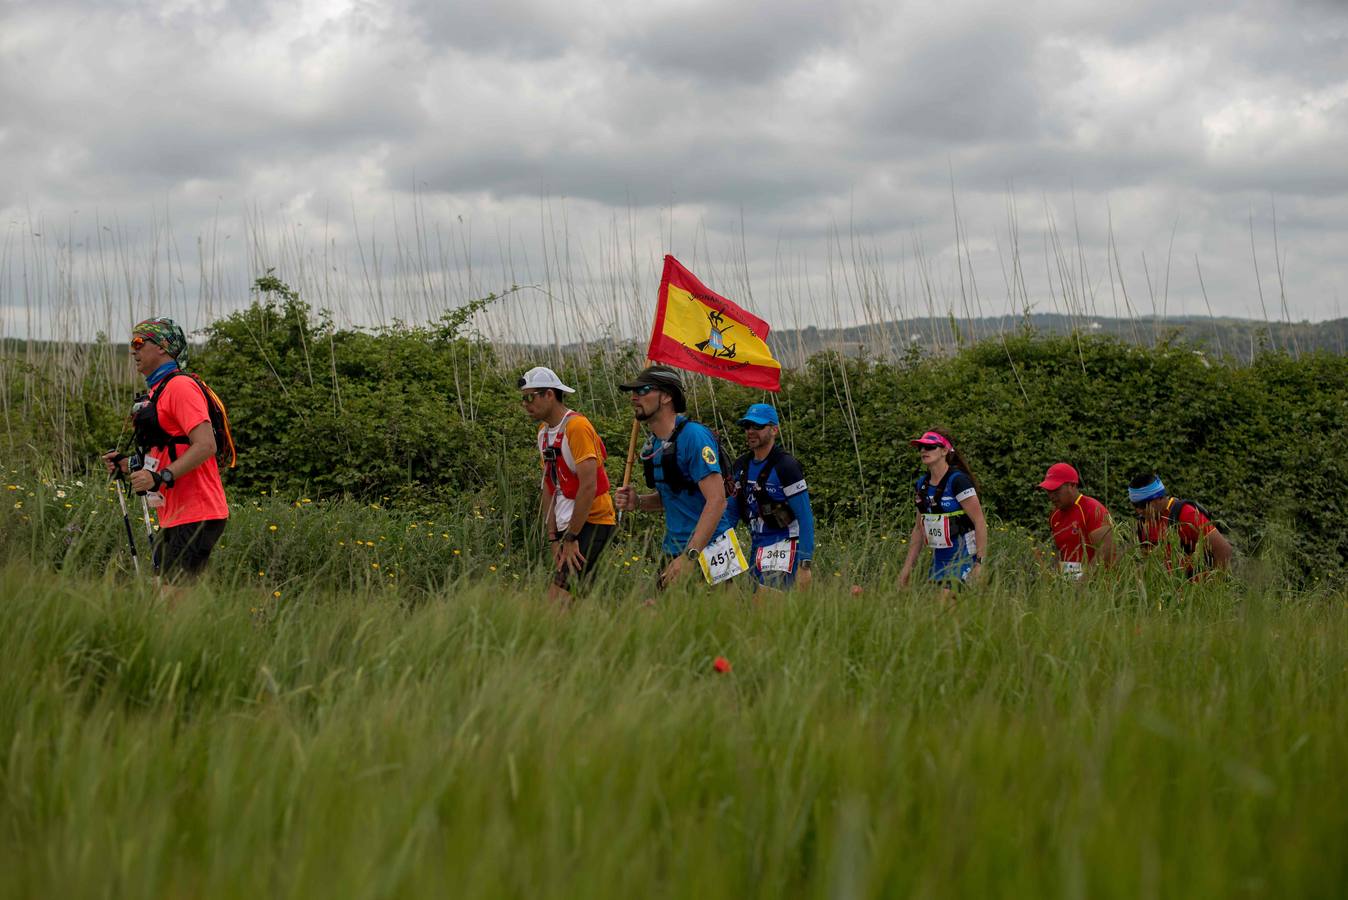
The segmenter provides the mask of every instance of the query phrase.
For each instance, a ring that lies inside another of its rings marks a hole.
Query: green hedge
[[[1239,551],[1272,560],[1300,580],[1339,579],[1348,548],[1343,490],[1348,472],[1348,357],[1265,353],[1248,365],[1204,356],[1188,346],[1139,347],[1111,338],[1020,334],[967,347],[951,358],[915,352],[896,362],[818,353],[804,369],[786,372],[777,402],[784,417],[784,441],[805,467],[818,512],[824,520],[876,516],[889,522],[911,515],[910,486],[920,467],[906,440],[936,424],[950,428],[980,480],[985,504],[998,519],[1046,534],[1047,504],[1037,484],[1049,464],[1065,459],[1081,471],[1088,492],[1106,502],[1125,526],[1130,517],[1125,485],[1138,471],[1158,471],[1175,495],[1199,501],[1227,525]],[[260,301],[213,324],[193,363],[228,404],[241,459],[226,481],[235,490],[423,504],[467,498],[503,508],[529,509],[537,478],[532,425],[519,405],[515,381],[524,365],[507,367],[494,347],[461,333],[472,312],[491,298],[451,313],[434,328],[395,325],[373,333],[338,328],[325,316],[317,316],[281,282],[262,279]],[[619,479],[631,424],[629,406],[615,385],[641,365],[637,347],[570,358],[560,375],[578,389],[574,405],[592,417],[610,450],[609,476]],[[764,398],[760,392],[696,377],[689,403],[701,420],[720,427],[732,448],[743,443],[733,424],[747,404]],[[83,451],[104,447],[116,438],[113,415],[80,402],[91,438],[80,438]]]

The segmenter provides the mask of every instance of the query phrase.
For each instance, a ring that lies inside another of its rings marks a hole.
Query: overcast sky
[[[1348,294],[1348,5],[1341,0],[1129,2],[1108,13],[1099,2],[613,2],[347,2],[0,0],[0,317],[4,333],[116,322],[162,309],[195,321],[247,301],[247,284],[267,266],[352,321],[418,317],[512,284],[531,285],[502,303],[511,322],[528,329],[564,308],[563,326],[641,330],[666,250],[778,327],[864,320],[865,316],[1083,307],[1088,314],[1170,312],[1321,319],[1339,316]]]

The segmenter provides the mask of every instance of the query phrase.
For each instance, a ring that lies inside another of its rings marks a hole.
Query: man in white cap
[[[573,582],[588,581],[595,570],[597,559],[612,536],[616,524],[615,509],[604,464],[608,453],[589,419],[566,406],[563,395],[575,393],[549,368],[539,366],[528,370],[517,382],[526,413],[539,424],[537,442],[543,470],[540,505],[543,510],[546,534],[552,549],[554,573],[548,593],[549,598],[561,602],[571,601]]]

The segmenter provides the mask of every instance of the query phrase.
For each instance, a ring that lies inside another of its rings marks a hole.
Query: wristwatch
[[[162,487],[171,488],[175,485],[176,480],[174,474],[171,469],[166,468],[160,473],[160,480],[162,484]]]
[[[799,560],[799,569],[812,569],[812,559],[807,558]]]
[[[579,533],[573,533],[568,530],[563,533],[562,538],[563,542],[577,542],[579,539]]]
[[[690,560],[695,561],[699,559],[701,551],[690,547],[685,551],[684,555]]]

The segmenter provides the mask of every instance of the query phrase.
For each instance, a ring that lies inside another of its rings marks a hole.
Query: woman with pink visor
[[[987,526],[971,470],[946,433],[940,430],[931,430],[909,443],[919,449],[922,463],[929,470],[916,482],[917,519],[909,541],[909,550],[899,577],[900,587],[907,586],[918,556],[924,546],[931,548],[933,555],[930,579],[942,586],[944,594],[949,598],[955,589],[980,577],[985,558],[988,538]]]

